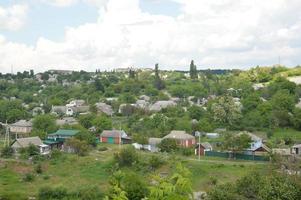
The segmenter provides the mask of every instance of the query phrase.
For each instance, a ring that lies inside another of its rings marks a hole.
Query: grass
[[[21,200],[36,196],[39,189],[44,186],[48,186],[55,187],[62,186],[72,191],[76,191],[79,187],[89,185],[95,185],[99,187],[101,191],[106,191],[108,187],[108,180],[110,176],[110,170],[113,164],[113,154],[119,149],[118,145],[101,144],[101,146],[106,146],[109,150],[100,152],[96,150],[91,152],[89,156],[84,157],[80,157],[70,154],[63,154],[62,158],[56,161],[47,160],[42,163],[43,173],[38,175],[34,171],[35,165],[31,164],[26,161],[4,160],[0,160],[0,199],[6,196],[10,199],[16,199]],[[218,183],[231,182],[251,171],[255,169],[264,169],[267,164],[244,161],[231,161],[221,158],[212,158],[202,157],[201,161],[197,160],[197,157],[192,156],[188,157],[176,155],[171,156],[166,154],[159,154],[167,160],[167,163],[157,170],[155,173],[170,173],[174,166],[173,161],[182,161],[185,166],[189,168],[192,173],[191,179],[195,191],[206,191],[213,187],[212,180],[214,176]],[[35,179],[31,182],[24,182],[22,179],[25,173],[31,173],[35,174]],[[154,154],[146,152],[140,152],[140,158],[145,159]],[[148,180],[152,174],[148,172],[140,174]]]

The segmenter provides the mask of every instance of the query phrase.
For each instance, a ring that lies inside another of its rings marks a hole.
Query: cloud
[[[53,6],[61,7],[65,7],[70,6],[78,2],[78,0],[40,0],[43,2]]]
[[[0,6],[0,30],[5,30],[16,31],[22,28],[24,25],[26,21],[27,17],[28,6],[24,4],[16,4],[8,7],[4,7]]]
[[[161,67],[167,69],[187,69],[191,59],[195,60],[199,68],[244,68],[259,65],[269,65],[277,63],[279,55],[285,65],[296,65],[300,63],[301,43],[300,33],[301,29],[301,2],[297,0],[288,1],[284,0],[236,0],[173,0],[181,5],[181,13],[175,17],[160,15],[155,15],[141,10],[138,0],[110,0],[106,1],[98,1],[99,15],[97,22],[84,24],[77,27],[66,27],[64,41],[58,42],[41,37],[33,47],[7,41],[0,38],[0,67],[1,71],[5,71],[12,65],[21,70],[35,68],[40,71],[50,68],[81,69],[93,71],[97,68],[106,70],[118,67],[140,66],[149,67],[159,62]]]

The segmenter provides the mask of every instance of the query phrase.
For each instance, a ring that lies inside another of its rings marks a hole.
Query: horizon
[[[283,0],[251,1],[241,0],[237,1],[183,0],[123,0],[30,0],[25,2],[20,0],[3,0],[0,4],[0,73],[9,73],[12,66],[15,71],[27,71],[31,69],[38,72],[54,68],[69,70],[78,70],[93,71],[97,69],[110,71],[117,66],[124,68],[134,66],[152,67],[158,62],[163,70],[187,70],[191,59],[195,59],[195,64],[203,69],[248,69],[255,66],[271,66],[277,64],[288,66],[296,66],[301,63],[300,52],[301,39],[299,35],[301,28],[301,2],[297,0],[287,1]]]

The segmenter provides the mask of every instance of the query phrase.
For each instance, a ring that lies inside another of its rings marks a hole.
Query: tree
[[[94,83],[95,89],[98,91],[104,92],[105,90],[105,89],[100,79],[97,78]]]
[[[235,153],[236,152],[242,151],[247,148],[250,147],[251,140],[250,136],[244,133],[236,135],[232,133],[225,133],[224,136],[222,144],[222,148],[226,150],[228,150]]]
[[[33,130],[38,131],[40,131],[48,133],[54,132],[57,128],[55,123],[55,119],[52,115],[46,114],[44,115],[37,115],[33,120]]]
[[[165,88],[165,86],[164,81],[160,78],[159,73],[159,67],[157,63],[155,66],[155,74],[154,87],[159,90],[161,90]]]
[[[223,96],[219,98],[217,102],[212,104],[211,109],[213,113],[213,119],[217,122],[221,123],[222,124],[227,124],[231,126],[235,124],[241,117],[241,110],[240,105],[236,104],[231,96]]]
[[[127,198],[131,200],[140,200],[144,198],[148,195],[148,190],[146,182],[145,182],[143,177],[141,177],[136,173],[127,173],[123,178],[121,181],[121,187],[126,193]]]
[[[299,108],[295,108],[293,112],[293,122],[294,128],[298,129],[296,130],[301,130],[301,109]]]
[[[148,198],[150,200],[174,200],[172,199],[187,200],[192,199],[192,185],[190,180],[191,176],[190,171],[179,163],[179,164],[176,165],[176,169],[174,173],[169,177],[164,178],[158,177],[160,176],[155,177],[156,185],[150,187],[150,194]]]
[[[83,156],[87,155],[88,151],[89,151],[89,147],[86,141],[83,141],[76,138],[68,138],[66,142],[66,146],[71,148],[72,151],[76,154],[81,155],[79,156]]]
[[[79,116],[79,121],[81,125],[87,129],[91,127],[92,127],[94,118],[95,118],[95,115],[91,114],[86,114],[88,115],[83,115]]]
[[[203,115],[204,117],[205,111],[202,107],[201,107],[194,105],[189,108],[188,109],[189,115],[191,119],[195,119],[199,120]]]
[[[177,141],[174,139],[166,138],[165,140],[164,138],[158,146],[159,147],[161,152],[172,152],[178,149]]]
[[[197,79],[198,77],[197,69],[196,64],[195,66],[193,59],[190,64],[190,78],[193,79]]]
[[[134,70],[130,69],[129,72],[129,77],[130,79],[134,79],[136,76],[136,74]]]
[[[288,90],[279,90],[272,96],[271,101],[272,106],[274,110],[279,110],[290,111],[290,113],[293,109],[295,105],[295,98],[294,96],[290,94]]]
[[[92,122],[92,123],[96,128],[97,132],[101,133],[104,130],[108,130],[112,129],[112,122],[111,118],[107,117],[103,115],[101,116],[99,116],[95,118]]]

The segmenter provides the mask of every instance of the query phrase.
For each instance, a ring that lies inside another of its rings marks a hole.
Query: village
[[[300,174],[300,169],[297,167],[301,157],[301,139],[298,110],[301,106],[299,101],[279,93],[277,87],[295,91],[300,87],[297,78],[293,79],[271,78],[270,82],[242,84],[245,75],[250,76],[254,73],[269,73],[270,69],[278,68],[257,68],[236,74],[226,71],[221,75],[210,72],[196,72],[192,60],[190,72],[164,71],[158,70],[158,64],[154,69],[117,69],[111,72],[98,72],[92,73],[61,70],[51,70],[44,73],[32,74],[20,74],[15,77],[4,74],[0,82],[3,88],[0,116],[2,128],[0,174],[4,176],[7,169],[13,177],[21,177],[22,181],[32,185],[41,184],[47,186],[57,179],[63,181],[63,176],[52,174],[60,167],[66,175],[71,172],[65,164],[70,161],[79,166],[73,170],[86,170],[82,162],[88,162],[90,167],[98,164],[104,178],[90,180],[85,174],[77,176],[82,181],[91,181],[103,190],[108,187],[107,177],[112,177],[126,166],[151,181],[150,173],[157,173],[162,177],[169,177],[179,162],[193,172],[192,191],[194,199],[204,199],[217,184],[238,179],[255,169],[264,171],[271,167],[289,174]],[[34,191],[27,188],[25,193],[19,192],[16,199],[24,195],[42,195],[46,189],[37,187]],[[27,92],[25,96],[10,96],[10,87],[17,86]],[[118,166],[113,173],[107,171],[106,165],[115,166],[111,162],[116,162]],[[278,106],[282,101],[289,102],[291,107],[284,105]],[[14,170],[20,163],[23,167],[21,171]],[[214,79],[220,79],[225,84],[220,84]],[[1,183],[5,189],[7,184],[5,180]],[[237,171],[237,175],[230,175],[233,170]],[[263,114],[259,115],[255,112],[261,112],[264,108]],[[285,115],[286,111],[293,114]],[[247,165],[250,170],[244,170]],[[13,113],[6,109],[13,109]],[[224,175],[218,178],[217,174]],[[202,176],[205,169],[206,175]]]

